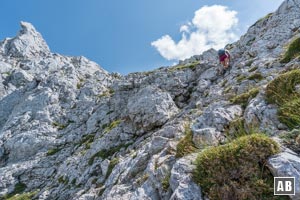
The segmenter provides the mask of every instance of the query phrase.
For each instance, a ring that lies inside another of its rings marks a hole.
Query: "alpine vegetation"
[[[83,57],[64,56],[51,51],[40,33],[29,23],[21,21],[21,29],[16,37],[4,39],[0,44],[0,199],[9,200],[15,199],[64,200],[161,200],[196,200],[291,199],[296,200],[300,198],[300,62],[299,58],[300,16],[300,0],[285,0],[275,12],[257,21],[237,42],[225,45],[230,54],[230,63],[223,72],[219,74],[220,66],[217,50],[211,49],[180,62],[176,66],[159,68],[150,72],[131,73],[125,76],[115,73],[109,73],[95,63]],[[287,196],[273,196],[273,177],[274,177],[295,177],[295,195]]]

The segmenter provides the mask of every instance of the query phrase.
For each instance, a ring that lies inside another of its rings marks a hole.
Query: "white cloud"
[[[184,59],[189,57],[193,55],[200,54],[204,51],[210,48],[214,48],[216,49],[223,48],[227,44],[234,41],[238,38],[237,34],[235,33],[237,24],[238,24],[237,13],[236,11],[230,10],[227,7],[219,5],[215,5],[211,6],[205,6],[196,11],[194,17],[191,22],[186,23],[180,27],[180,31],[182,34],[181,40],[176,43],[169,35],[164,35],[159,39],[151,43],[159,52],[162,56],[168,60],[175,60]]]
[[[180,32],[185,32],[189,33],[189,26],[188,25],[184,25],[180,27]]]

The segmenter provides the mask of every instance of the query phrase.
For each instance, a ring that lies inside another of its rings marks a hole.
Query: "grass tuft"
[[[97,96],[100,98],[104,97],[108,97],[112,96],[115,92],[112,88],[109,88],[108,90]]]
[[[238,138],[242,136],[248,135],[248,134],[245,128],[245,120],[242,118],[237,118],[229,123],[228,127],[225,132],[226,137],[228,141],[231,141]]]
[[[299,154],[300,154],[300,129],[295,129],[289,132],[285,132],[283,133],[279,136],[282,140],[283,144],[295,152]]]
[[[287,63],[291,61],[293,59],[299,56],[300,56],[300,37],[298,38],[297,38],[291,42],[288,46],[287,50],[284,55],[281,61],[279,62],[283,63]]]
[[[247,71],[249,72],[253,72],[257,70],[259,68],[256,66],[254,67],[252,67],[252,68]]]
[[[112,172],[113,168],[119,163],[119,159],[117,158],[115,158],[111,160],[108,167],[106,175],[106,179],[109,177]]]
[[[254,134],[247,136],[243,136],[227,144],[216,147],[212,147],[205,150],[198,154],[196,161],[196,167],[193,173],[194,181],[200,185],[204,192],[211,200],[218,199],[235,200],[258,199],[262,200],[273,199],[277,199],[277,197],[273,195],[273,177],[270,172],[265,166],[265,163],[268,157],[279,152],[279,147],[276,142],[264,135],[260,134]]]
[[[46,156],[50,156],[55,154],[61,150],[63,149],[58,147],[56,148],[54,148],[47,151]]]
[[[109,149],[105,149],[101,150],[95,154],[89,159],[88,164],[91,165],[93,164],[95,159],[100,157],[100,158],[104,159],[103,160],[112,156],[117,152],[119,152],[122,148],[126,148],[132,144],[133,143],[129,143],[127,144],[123,144],[113,147]]]
[[[257,72],[253,74],[248,77],[248,80],[256,80],[260,81],[264,79],[265,78],[261,75],[262,74]]]
[[[246,77],[245,75],[239,75],[236,79],[237,82],[240,83],[247,78]]]
[[[65,129],[68,125],[61,124],[58,122],[54,122],[51,124],[59,130],[61,130]]]
[[[28,197],[30,193],[24,193],[23,195],[23,193],[26,189],[27,188],[26,184],[20,182],[16,184],[14,188],[14,191],[4,196],[4,199],[7,200],[29,200],[29,197]]]
[[[196,66],[200,63],[197,61],[189,64],[183,65],[177,65],[169,68],[169,71],[173,72],[175,71],[188,69],[195,70]]]
[[[295,86],[300,84],[300,70],[296,69],[283,74],[278,77],[269,83],[266,89],[266,101],[269,103],[278,105],[278,113],[277,113],[279,121],[287,125],[291,129],[296,128],[300,126],[300,94],[296,92]]]
[[[234,97],[229,101],[233,103],[234,104],[242,104],[240,105],[244,108],[246,108],[247,105],[249,101],[255,97],[256,97],[259,92],[259,88],[254,88],[250,90],[249,91]]]
[[[14,196],[6,197],[3,199],[8,200],[32,200],[33,198],[37,193],[36,191],[32,192],[31,192],[19,194],[15,194]]]
[[[104,132],[105,134],[110,132],[110,131],[118,126],[122,121],[123,120],[116,120],[114,121],[107,125],[108,124],[103,125],[102,129],[103,128],[104,128]]]
[[[186,125],[185,128],[185,136],[181,139],[177,145],[176,152],[176,158],[179,158],[191,153],[195,152],[197,149],[195,145],[192,140],[193,138],[192,129],[191,131],[190,125]]]
[[[169,184],[170,181],[171,173],[170,171],[162,180],[161,185],[162,183],[162,189],[165,191],[167,191],[170,186],[170,182]]]

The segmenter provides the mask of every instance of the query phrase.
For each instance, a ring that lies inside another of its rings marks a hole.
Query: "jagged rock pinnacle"
[[[43,38],[39,32],[37,32],[33,25],[27,22],[21,22],[20,24],[22,29],[21,29],[16,37],[8,40],[2,44],[2,48],[4,52],[5,55],[15,57],[26,57],[28,58],[40,56],[44,56],[50,53],[50,50],[48,46]]]
[[[26,34],[35,33],[37,32],[35,28],[32,24],[27,22],[22,21],[21,20],[20,25],[22,29],[20,31],[20,35]]]

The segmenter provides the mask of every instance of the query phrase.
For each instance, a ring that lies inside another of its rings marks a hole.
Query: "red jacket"
[[[225,60],[226,58],[230,59],[230,55],[226,50],[225,54],[224,54],[220,56],[219,57],[220,62],[226,61]]]

